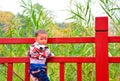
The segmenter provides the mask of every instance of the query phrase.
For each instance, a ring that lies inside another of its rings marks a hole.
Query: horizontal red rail
[[[0,57],[0,63],[30,63],[30,59],[27,57]]]
[[[66,43],[95,43],[95,38],[93,37],[75,37],[67,38],[69,37],[65,38],[48,38],[48,43],[51,44],[58,44],[61,43],[59,44]],[[0,44],[31,44],[35,42],[34,39],[35,38],[0,38]],[[112,36],[108,37],[108,40],[110,43],[115,42],[120,42],[120,37],[118,36]]]
[[[53,57],[51,58],[50,58],[46,61],[48,62],[52,62],[57,63],[61,62],[70,63],[78,63],[76,62],[81,63],[94,63],[95,62],[95,58],[93,57]]]
[[[52,63],[95,63],[95,57],[51,57],[53,58],[48,58],[47,62]],[[0,57],[0,63],[29,63],[29,61],[30,61],[28,57]],[[120,63],[120,57],[109,57],[109,62],[112,63]]]
[[[70,37],[68,38],[50,38],[48,39],[48,43],[53,43],[51,44],[58,43],[94,43],[95,42],[95,38],[93,37]]]
[[[94,63],[95,62],[95,58],[93,57],[51,57],[53,58],[48,58],[47,62],[51,62],[52,64],[52,62],[57,63],[63,62],[70,63],[82,62],[83,63]],[[25,63],[29,62],[29,58],[27,57],[18,57],[20,58],[16,57],[2,57],[4,58],[0,57],[0,63]],[[63,59],[64,59],[64,60],[63,61]]]
[[[71,63],[95,63],[96,59],[95,61],[95,57],[52,57],[54,58],[50,58],[46,61],[49,62],[53,62],[57,63],[58,62]],[[109,63],[120,63],[120,57],[109,57],[108,60],[109,58]]]
[[[0,38],[0,44],[31,44],[35,42],[34,38]]]
[[[109,57],[109,62],[112,63],[120,63],[120,57]]]
[[[109,37],[108,41],[112,43],[116,43],[115,42],[119,43],[120,41],[120,36],[112,36],[110,37]]]
[[[70,38],[48,38],[48,43],[53,43],[51,44],[58,43],[94,43],[95,41],[94,37],[72,37]],[[33,44],[35,42],[34,39],[35,38],[0,38],[0,44]]]

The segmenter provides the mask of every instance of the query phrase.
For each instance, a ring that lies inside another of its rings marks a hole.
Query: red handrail
[[[70,37],[66,38],[48,38],[48,43],[51,44],[61,44],[64,43],[62,44],[66,43],[64,44],[77,43],[95,43],[95,37]],[[34,38],[0,38],[0,44],[33,44],[34,42]],[[108,38],[108,42],[111,43],[116,43],[114,42],[119,43],[120,41],[120,36],[109,36]]]
[[[30,59],[27,57],[1,57],[0,60],[0,64],[4,63],[8,63],[7,70],[7,81],[12,81],[13,73],[13,63],[25,63],[25,81],[30,81],[30,80],[29,76],[30,78],[29,71]]]
[[[120,36],[108,36],[108,17],[96,17],[95,20],[95,37],[75,37],[57,38],[49,38],[48,41],[49,44],[59,44],[80,43],[95,43],[95,57],[56,57],[50,58],[46,61],[52,63],[59,63],[60,65],[60,81],[64,81],[64,74],[65,68],[64,64],[67,63],[76,63],[77,69],[77,81],[82,81],[82,63],[95,63],[96,65],[96,81],[109,81],[109,72],[108,67],[109,69],[109,63],[120,63],[120,57],[108,57],[108,43],[120,42]],[[8,74],[7,81],[12,81],[12,71],[13,63],[24,63],[26,64],[25,71],[25,81],[29,81],[29,58],[25,57],[20,58],[18,57],[3,57],[5,58],[0,58],[0,63],[8,63]],[[34,38],[0,38],[0,44],[30,44],[34,43]]]

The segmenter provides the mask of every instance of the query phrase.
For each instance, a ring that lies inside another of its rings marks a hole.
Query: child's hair
[[[35,37],[39,36],[37,35],[40,34],[47,34],[45,30],[37,30],[35,33]]]

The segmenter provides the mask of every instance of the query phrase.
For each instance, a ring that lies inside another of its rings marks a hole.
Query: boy
[[[53,53],[51,53],[49,49],[46,45],[47,43],[47,39],[48,37],[46,32],[44,31],[46,30],[38,30],[35,34],[35,40],[36,42],[30,46],[29,50],[28,51],[27,56],[31,57],[30,58],[30,72],[32,80],[33,81],[49,81],[49,79],[46,73],[46,67],[45,63],[47,58],[50,57],[54,56]]]

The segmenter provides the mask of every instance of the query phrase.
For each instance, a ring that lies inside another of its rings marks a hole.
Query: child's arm
[[[47,47],[45,51],[49,58],[50,57],[54,57],[54,54],[52,53],[48,47]]]
[[[37,58],[39,57],[39,54],[33,45],[32,44],[28,50],[27,55],[28,57]]]
[[[30,57],[32,57],[30,56],[34,53],[31,51],[31,47],[30,47],[27,52],[27,56]]]

